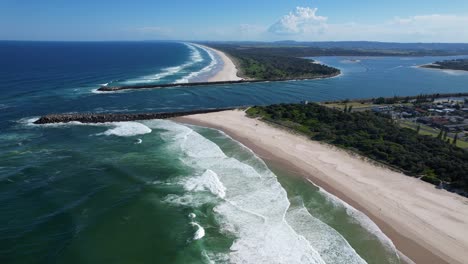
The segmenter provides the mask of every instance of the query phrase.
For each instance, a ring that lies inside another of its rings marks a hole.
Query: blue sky
[[[138,0],[132,1],[112,0],[0,0],[0,39],[9,40],[139,40],[162,39],[197,40],[260,40],[264,41],[289,39],[304,41],[351,40],[365,40],[407,42],[468,42],[468,0],[395,0],[391,1],[351,0],[272,0],[268,1],[252,0],[219,1],[209,0]]]

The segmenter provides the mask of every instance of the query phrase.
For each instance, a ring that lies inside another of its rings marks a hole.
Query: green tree
[[[439,130],[439,138],[417,134],[414,130],[399,127],[392,119],[385,115],[375,113],[371,111],[357,111],[350,113],[346,113],[341,109],[332,109],[312,103],[307,105],[299,104],[281,104],[262,107],[249,108],[249,113],[257,113],[265,119],[283,125],[307,135],[314,140],[318,140],[357,152],[363,155],[400,169],[410,175],[420,175],[432,170],[426,180],[435,184],[441,181],[447,182],[450,189],[462,189],[468,192],[468,152],[447,142],[453,139],[449,137],[445,140],[441,140],[446,131]]]
[[[443,134],[443,130],[440,130],[440,131],[437,137],[438,139],[442,139]]]

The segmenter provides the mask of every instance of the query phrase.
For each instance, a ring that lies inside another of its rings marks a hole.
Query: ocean
[[[267,164],[247,148],[220,131],[163,120],[86,125],[78,123],[46,125],[31,124],[38,116],[49,113],[80,112],[125,112],[170,111],[290,102],[418,94],[440,92],[467,92],[468,73],[419,69],[413,66],[441,59],[436,57],[403,58],[399,57],[359,58],[325,57],[315,59],[343,70],[343,75],[332,79],[183,88],[100,93],[95,90],[102,85],[204,81],[222,66],[222,61],[207,49],[190,43],[160,42],[0,42],[0,210],[0,263],[399,263],[394,245],[366,216],[322,189],[271,164]]]

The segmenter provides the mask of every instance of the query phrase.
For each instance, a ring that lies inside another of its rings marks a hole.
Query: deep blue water
[[[185,126],[168,121],[127,122],[98,125],[31,125],[31,118],[50,113],[75,112],[93,112],[166,111],[288,102],[313,101],[442,92],[468,92],[468,73],[414,68],[414,66],[446,58],[429,57],[411,58],[356,58],[328,57],[314,58],[326,64],[340,68],[344,74],[333,79],[134,91],[104,94],[93,92],[101,85],[161,82],[180,82],[206,79],[219,65],[213,64],[212,55],[201,47],[180,43],[150,42],[74,43],[58,42],[0,42],[0,205],[0,263],[209,263],[208,259],[221,263],[234,259],[256,263],[269,259],[258,259],[253,245],[261,245],[269,257],[295,263],[274,248],[288,249],[283,252],[295,252],[290,258],[304,254],[315,264],[321,258],[330,262],[355,263],[398,263],[393,247],[384,239],[348,214],[348,209],[307,183],[271,171],[260,159],[222,133],[209,129]],[[252,211],[278,225],[265,227],[247,212]],[[317,235],[332,243],[324,247]],[[299,239],[291,230],[301,233],[307,241]],[[316,257],[308,244],[321,255]],[[272,235],[275,239],[257,240]],[[303,227],[304,220],[312,225]],[[241,205],[233,209],[232,204]]]

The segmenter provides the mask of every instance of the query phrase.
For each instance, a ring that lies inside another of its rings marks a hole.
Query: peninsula
[[[291,56],[282,55],[280,56],[268,53],[260,54],[255,54],[238,50],[228,49],[220,49],[205,45],[200,45],[215,53],[222,61],[223,67],[205,82],[177,83],[113,86],[104,85],[97,89],[99,92],[112,92],[124,90],[147,89],[157,89],[175,87],[187,87],[236,84],[275,81],[306,80],[335,77],[341,73],[339,69],[316,63],[310,59],[298,58]]]
[[[432,64],[421,65],[420,67],[423,68],[436,69],[447,70],[451,70],[468,71],[468,59],[454,59],[456,60],[452,60],[438,61]]]

